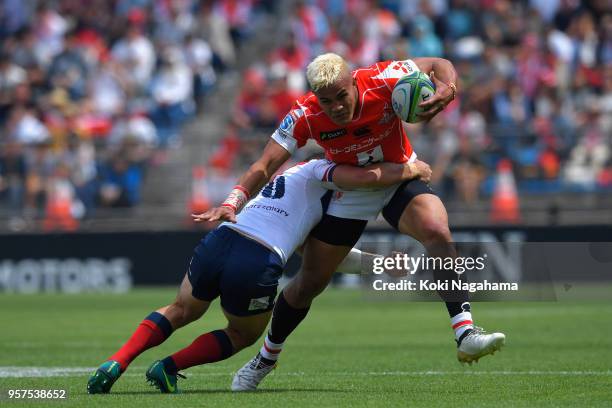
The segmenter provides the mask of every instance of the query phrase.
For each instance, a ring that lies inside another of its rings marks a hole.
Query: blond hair
[[[348,64],[346,62],[342,57],[334,53],[328,53],[317,56],[307,67],[306,72],[307,80],[312,91],[316,92],[335,83],[340,77],[342,73],[349,70]]]

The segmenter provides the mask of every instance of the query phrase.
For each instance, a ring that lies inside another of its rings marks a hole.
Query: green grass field
[[[140,356],[113,388],[112,394],[91,396],[86,393],[86,382],[90,371],[118,348],[146,314],[173,299],[175,289],[140,289],[126,295],[0,295],[0,385],[2,406],[147,407],[249,407],[286,406],[293,407],[388,406],[431,407],[454,406],[513,407],[556,406],[579,407],[612,406],[612,303],[536,303],[475,303],[473,309],[477,323],[488,329],[505,331],[508,343],[501,353],[483,358],[478,365],[462,367],[456,360],[455,349],[444,306],[437,303],[386,303],[365,301],[360,291],[329,290],[317,300],[308,317],[288,341],[278,367],[256,393],[234,394],[229,389],[233,372],[257,352],[258,344],[223,362],[184,371],[189,379],[178,382],[184,392],[179,395],[161,395],[144,381],[144,371],[151,362],[187,345],[199,334],[222,326],[224,322],[218,307],[213,307],[203,319],[177,332],[161,346]],[[7,389],[66,389],[69,395],[65,401],[7,401]]]

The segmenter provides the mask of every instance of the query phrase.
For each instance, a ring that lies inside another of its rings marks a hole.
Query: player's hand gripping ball
[[[392,92],[392,106],[397,116],[403,121],[411,123],[416,123],[424,119],[417,115],[424,110],[418,105],[423,102],[435,95],[435,86],[426,73],[417,71],[398,80]]]

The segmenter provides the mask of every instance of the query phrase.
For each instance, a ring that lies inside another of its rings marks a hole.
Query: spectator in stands
[[[51,89],[60,88],[67,90],[72,100],[79,100],[85,96],[86,90],[86,80],[88,76],[87,66],[78,46],[74,32],[69,32],[64,38],[61,52],[52,59],[47,75],[48,85]]]
[[[92,75],[88,87],[88,94],[91,99],[91,102],[95,111],[106,116],[111,116],[119,114],[127,108],[126,105],[127,92],[129,88],[125,75],[119,64],[106,56],[100,59],[100,64]]]
[[[143,33],[143,28],[141,24],[140,17],[135,17],[136,10],[131,13],[132,18],[128,26],[125,36],[118,41],[112,48],[112,55],[115,60],[121,64],[124,71],[127,75],[128,83],[138,92],[146,89],[152,77],[155,66],[156,57],[156,53],[152,43]]]
[[[193,75],[186,63],[180,49],[173,47],[167,47],[161,55],[160,67],[153,79],[151,87],[151,92],[155,105],[152,115],[152,119],[158,129],[159,146],[164,149],[171,143],[179,143],[179,133],[180,125],[193,111]]]
[[[213,65],[213,53],[211,48],[205,40],[198,38],[192,34],[188,34],[183,45],[183,49],[186,63],[192,71],[193,84],[193,88],[192,92],[199,111],[201,111],[202,106],[205,96],[211,92],[215,85],[217,78]]]
[[[12,214],[17,215],[22,207],[23,203],[24,190],[26,174],[26,162],[22,147],[19,143],[12,141],[0,146],[0,203],[7,202]]]
[[[21,67],[13,63],[10,55],[4,52],[0,51],[0,127],[7,119],[13,103],[14,92],[16,87],[21,84],[26,83],[27,79],[26,71]]]
[[[221,18],[213,11],[213,2],[200,2],[197,18],[197,22],[194,33],[198,38],[202,38],[209,43],[213,52],[213,68],[220,70],[225,70],[233,68],[236,63],[236,49],[231,36],[229,22],[223,18]]]
[[[140,202],[140,190],[143,176],[142,171],[138,163],[131,162],[121,151],[120,154],[113,156],[109,163],[104,164],[100,170],[101,176],[100,184],[101,184],[99,200],[102,207],[132,207]]]
[[[412,22],[412,34],[410,37],[410,42],[409,55],[412,57],[439,57],[443,55],[442,43],[435,33],[434,30],[433,24],[429,18],[423,15],[418,15]]]

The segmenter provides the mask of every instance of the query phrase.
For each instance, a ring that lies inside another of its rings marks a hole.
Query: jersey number
[[[372,163],[381,162],[384,160],[384,155],[382,149],[383,148],[379,145],[373,149],[365,152],[357,153],[358,165],[361,166],[365,166]]]
[[[268,198],[275,199],[279,199],[283,197],[285,192],[285,176],[278,176],[272,181],[267,184],[262,191],[262,196]]]

